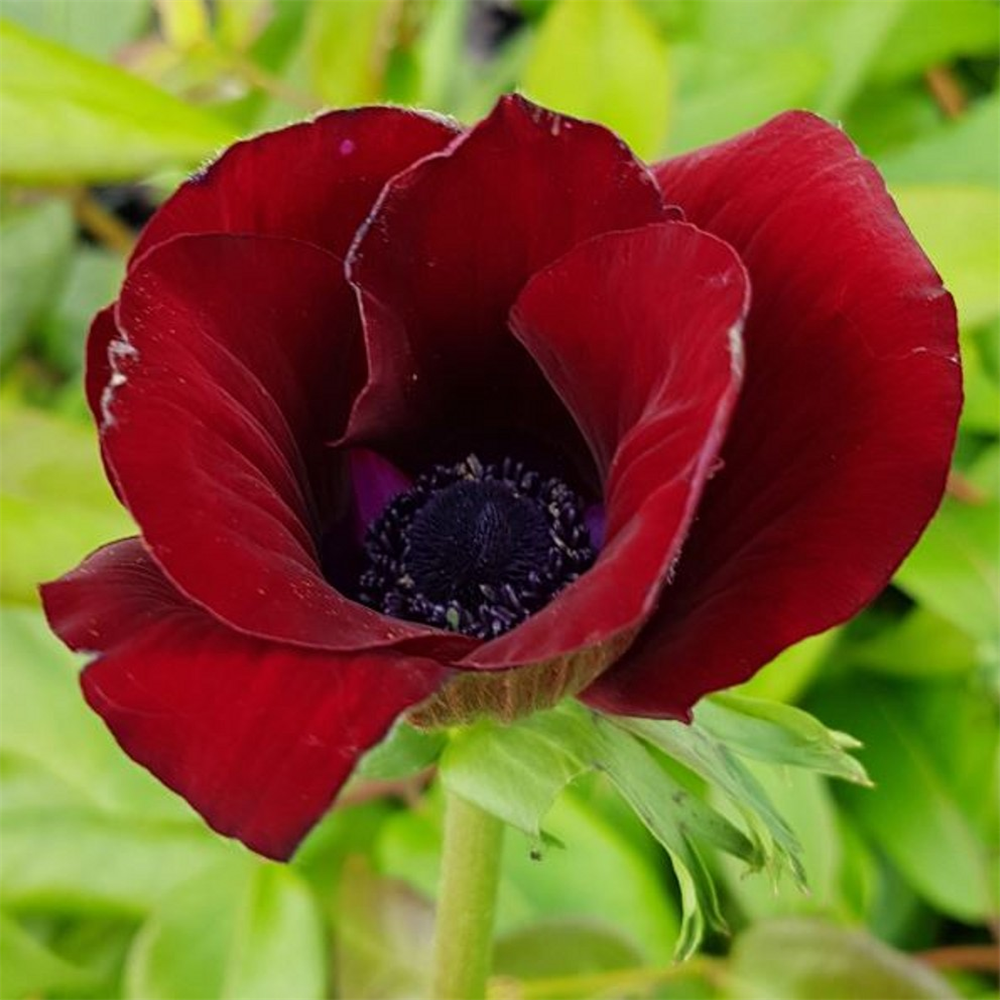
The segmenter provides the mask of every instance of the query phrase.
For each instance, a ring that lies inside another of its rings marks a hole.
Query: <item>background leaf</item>
[[[858,784],[869,784],[864,768],[848,753],[861,745],[852,737],[828,729],[809,714],[793,707],[728,693],[723,693],[702,701],[696,708],[696,721],[726,746],[745,756],[770,763],[791,765],[834,776]]]
[[[837,793],[869,837],[902,870],[913,887],[938,908],[960,919],[973,921],[997,912],[997,805],[995,796],[982,794],[984,789],[995,787],[997,776],[997,703],[973,689],[974,681],[939,681],[910,685],[857,677],[835,690],[823,692],[823,706],[828,718],[850,725],[865,745],[861,755],[878,789],[874,795],[839,785]]]
[[[86,4],[75,0],[3,0],[3,15],[32,32],[92,57],[100,59],[112,58],[117,50],[136,37],[151,20],[151,12],[148,0],[87,0]]]
[[[998,566],[998,549],[1000,545],[1000,507],[994,499],[973,505],[963,504],[953,498],[946,498],[932,524],[897,573],[896,580],[900,586],[930,609],[941,615],[975,638],[996,644],[998,626],[996,612],[1000,591],[1000,570]]]
[[[4,289],[0,301],[0,360],[5,362],[23,347],[33,323],[41,316],[65,275],[69,263],[74,232],[71,213],[68,203],[62,200],[46,199],[22,205],[5,206],[0,221],[0,285]]]
[[[25,996],[31,994],[66,993],[86,996],[100,979],[94,970],[71,964],[46,946],[10,917],[0,913],[0,965],[3,969],[3,996],[8,997]]]
[[[678,921],[672,902],[664,895],[662,876],[658,868],[662,855],[647,832],[629,812],[614,809],[599,784],[564,792],[546,815],[545,826],[553,841],[547,847],[511,829],[505,837],[497,916],[497,938],[526,935],[549,923],[576,920],[623,938],[651,964],[669,963],[678,934]],[[441,814],[439,796],[433,795],[416,810],[396,814],[385,826],[376,854],[382,872],[406,882],[430,900],[436,892],[441,846]]]
[[[850,996],[854,1000],[948,1000],[959,996],[943,978],[927,967],[887,947],[865,933],[836,927],[820,921],[802,919],[761,924],[739,938],[735,943],[729,966],[724,995],[735,1000],[755,1000],[767,997],[825,998]]]
[[[958,120],[936,122],[936,126],[923,132],[915,141],[893,153],[879,157],[879,165],[889,184],[914,183],[969,184],[983,185],[995,189],[1000,177],[1000,98],[994,93],[977,102]]]
[[[124,72],[32,35],[8,21],[0,20],[0,42],[4,57],[0,65],[0,111],[3,117],[5,138],[0,153],[0,175],[25,181],[60,182],[86,180],[106,180],[128,177],[175,164],[193,166],[236,138],[226,123],[186,104]]]
[[[430,971],[429,961],[433,934],[433,908],[404,883],[379,876],[362,857],[352,857],[346,865],[339,889],[337,905],[336,979],[338,996],[364,998],[368,1000],[401,1000],[426,994]]]
[[[335,3],[318,3],[311,6],[307,23],[304,48],[309,83],[313,91],[330,104],[342,106],[376,101],[381,90],[399,5],[391,0],[339,0]]]
[[[946,285],[955,297],[962,326],[973,327],[993,319],[1000,311],[1000,292],[996,279],[1000,271],[1000,233],[994,221],[1000,217],[1000,190],[986,186],[937,184],[933,185],[895,185],[893,193],[902,214],[923,248],[940,272]]]
[[[91,430],[39,410],[0,403],[0,442],[4,456],[0,496],[4,525],[0,547],[2,570],[2,592],[5,599],[35,603],[38,583],[57,577],[98,546],[136,531],[129,516],[113,497],[100,465],[95,434]]]
[[[244,854],[206,871],[176,889],[160,903],[135,940],[126,971],[126,997],[138,1000],[197,1000],[209,996],[237,1000],[318,1000],[325,996],[325,968],[319,912],[312,895],[292,869],[254,860]]]
[[[667,48],[633,0],[591,0],[585,3],[561,0],[550,8],[541,26],[523,75],[523,85],[528,95],[540,103],[579,117],[601,121],[619,133],[640,155],[650,157],[661,151],[668,122],[671,89]]]

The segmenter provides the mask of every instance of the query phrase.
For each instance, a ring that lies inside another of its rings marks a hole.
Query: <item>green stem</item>
[[[492,953],[492,936],[504,825],[501,820],[453,793],[447,792],[441,880],[434,942],[432,996],[437,1000],[482,1000],[485,994]]]

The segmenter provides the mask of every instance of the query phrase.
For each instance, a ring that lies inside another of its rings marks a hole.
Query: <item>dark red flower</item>
[[[339,112],[239,144],[180,188],[146,227],[117,302],[96,317],[89,341],[88,390],[109,475],[142,534],[107,546],[43,592],[51,624],[70,647],[98,654],[83,673],[84,694],[127,752],[195,806],[214,828],[271,857],[286,858],[327,807],[360,755],[406,710],[428,723],[484,713],[508,718],[572,694],[608,712],[684,718],[700,695],[744,680],[787,645],[848,618],[881,590],[932,514],[942,493],[961,399],[953,303],[901,220],[876,172],[839,130],[807,113],[787,113],[746,135],[647,169],[610,131],[505,96],[486,119],[465,132],[436,117],[382,107]]]

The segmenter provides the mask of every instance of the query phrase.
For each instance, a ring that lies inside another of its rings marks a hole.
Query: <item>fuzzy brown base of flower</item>
[[[422,730],[467,724],[486,717],[508,724],[533,712],[551,708],[565,698],[579,693],[623,655],[637,634],[637,630],[631,630],[600,644],[533,664],[500,671],[461,671],[431,698],[415,708],[406,717],[408,722]]]

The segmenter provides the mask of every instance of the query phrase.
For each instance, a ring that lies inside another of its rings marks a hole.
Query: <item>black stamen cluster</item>
[[[368,530],[364,546],[369,565],[360,578],[359,600],[382,613],[482,638],[492,638],[507,631],[543,607],[558,592],[591,566],[595,557],[579,496],[558,478],[544,476],[511,459],[484,465],[473,455],[454,465],[438,465],[417,479],[410,490],[394,498]]]

